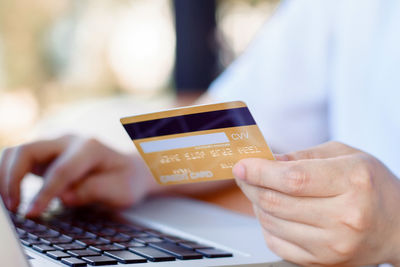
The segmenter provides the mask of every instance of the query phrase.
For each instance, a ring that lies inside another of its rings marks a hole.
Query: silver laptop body
[[[192,260],[177,260],[169,262],[151,262],[136,264],[120,264],[127,266],[228,266],[246,264],[269,263],[279,261],[278,257],[267,248],[263,239],[260,227],[255,218],[240,215],[212,205],[197,201],[184,198],[162,197],[150,199],[138,206],[120,214],[125,218],[169,234],[178,236],[220,249],[231,252],[234,257],[220,258],[207,258]],[[0,250],[2,266],[29,266],[22,250],[26,253],[30,266],[36,267],[59,266],[67,266],[40,253],[28,247],[21,247],[3,204],[1,202],[0,221]]]

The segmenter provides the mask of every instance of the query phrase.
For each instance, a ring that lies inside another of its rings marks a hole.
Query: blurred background
[[[141,112],[170,105],[176,95],[199,95],[247,46],[262,25],[271,15],[279,2],[278,0],[56,0],[1,0],[0,5],[0,147],[14,145],[29,139],[38,128],[60,128],[62,124],[81,125],[92,129],[93,125],[83,122],[94,119],[100,110],[114,120],[123,115],[130,115],[142,105]],[[94,130],[98,131],[106,130],[110,126],[104,125]]]

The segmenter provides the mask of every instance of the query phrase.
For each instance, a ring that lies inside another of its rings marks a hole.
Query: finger
[[[11,209],[15,210],[19,204],[20,198],[20,184],[24,176],[31,171],[36,163],[46,162],[52,159],[62,151],[66,144],[64,139],[60,138],[60,139],[41,141],[31,143],[19,146],[12,150],[12,154],[10,156],[9,163],[6,169],[6,186],[11,205]]]
[[[276,254],[280,257],[286,260],[302,264],[302,266],[311,266],[310,264],[314,259],[313,255],[308,252],[300,247],[296,245],[278,237],[272,234],[267,231],[263,231],[264,237],[269,248]]]
[[[328,227],[333,224],[332,219],[337,211],[333,208],[331,208],[335,203],[332,198],[293,197],[277,191],[247,184],[243,182],[239,182],[238,185],[250,201],[257,207],[267,213],[275,217],[286,220],[300,223],[322,228],[323,227]],[[326,216],[327,213],[333,216]]]
[[[339,142],[331,141],[308,149],[289,153],[281,155],[275,155],[277,160],[286,161],[291,161],[309,159],[323,159],[336,157],[346,155],[352,154],[360,152],[360,151],[354,148]]]
[[[4,202],[8,205],[8,200],[6,186],[6,170],[9,163],[9,161],[11,153],[11,148],[6,148],[8,149],[3,150],[1,154],[0,163],[0,191],[1,197],[2,197]]]
[[[256,207],[254,210],[256,215],[259,220],[261,225],[267,232],[300,248],[310,256],[318,255],[319,256],[326,255],[330,252],[325,248],[325,240],[328,240],[327,235],[324,229],[318,228],[311,226],[294,222],[283,220],[279,218],[273,216]]]
[[[236,178],[250,184],[267,188],[294,196],[326,197],[335,196],[345,192],[348,187],[348,183],[346,174],[354,167],[355,162],[349,160],[345,157],[330,159],[319,159],[283,162],[284,161],[272,161],[256,158],[243,159],[233,167],[233,173]]]
[[[79,142],[67,150],[49,167],[44,176],[45,181],[41,189],[31,204],[26,215],[29,217],[35,217],[39,215],[43,212],[53,198],[59,196],[72,184],[85,177],[91,171],[97,167],[99,157],[100,153],[96,149],[97,147],[87,143]]]

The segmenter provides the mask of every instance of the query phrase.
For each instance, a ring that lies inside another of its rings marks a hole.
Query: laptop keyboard
[[[232,253],[203,244],[168,234],[137,224],[116,221],[105,219],[83,219],[81,215],[72,217],[54,218],[50,220],[30,220],[11,213],[10,215],[22,244],[42,253],[50,258],[61,262],[67,266],[108,265],[185,260],[205,259],[209,258],[232,257]]]

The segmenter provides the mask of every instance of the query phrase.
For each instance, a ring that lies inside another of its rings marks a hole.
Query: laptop
[[[89,209],[66,210],[43,219],[33,221],[7,211],[0,200],[0,251],[2,266],[93,266],[103,265],[146,266],[233,266],[251,264],[248,266],[280,266],[287,263],[273,263],[281,260],[266,247],[259,224],[255,218],[244,216],[210,204],[186,198],[165,196],[152,198],[137,206],[122,212],[112,212],[105,210]]]

